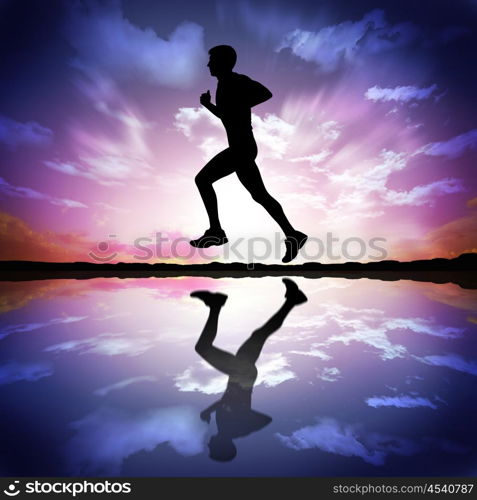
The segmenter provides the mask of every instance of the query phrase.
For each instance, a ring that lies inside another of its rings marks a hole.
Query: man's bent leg
[[[210,308],[209,315],[199,338],[195,346],[196,352],[206,361],[212,366],[222,372],[228,374],[232,371],[236,361],[235,356],[214,346],[213,343],[217,334],[219,314],[222,307],[226,303],[227,296],[220,293],[213,293],[206,291],[196,291],[191,293],[191,297],[195,297],[200,299]]]
[[[261,204],[279,225],[287,237],[285,241],[286,253],[281,262],[287,263],[294,259],[306,241],[308,237],[305,233],[295,230],[288,220],[279,202],[269,194],[265,187],[257,165],[252,161],[248,161],[244,166],[237,170],[237,175],[244,186],[250,193],[255,201]]]
[[[217,198],[215,191],[212,185],[214,182],[234,172],[234,166],[230,156],[230,150],[226,149],[218,154],[205,165],[195,178],[195,182],[198,188],[209,218],[210,225],[210,229],[214,231],[218,231],[222,230],[218,214]]]
[[[296,232],[295,230],[287,218],[280,203],[268,192],[263,182],[259,169],[254,161],[249,161],[247,164],[237,170],[237,175],[239,179],[244,186],[250,193],[253,199],[264,207],[270,215],[278,224],[282,230],[287,236]]]
[[[286,317],[293,308],[295,304],[289,301],[286,301],[275,314],[261,327],[255,330],[252,334],[243,344],[236,353],[236,358],[242,362],[245,362],[254,365],[256,362],[260,354],[267,339],[276,331],[281,327]]]
[[[237,360],[251,364],[255,364],[267,339],[271,335],[281,327],[285,319],[289,313],[294,307],[307,301],[307,297],[305,295],[291,279],[283,278],[283,282],[286,288],[285,298],[285,302],[280,308],[264,325],[253,332],[251,336],[239,349],[236,354]]]

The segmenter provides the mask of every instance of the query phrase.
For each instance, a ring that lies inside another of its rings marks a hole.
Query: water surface
[[[244,432],[233,440],[237,455],[226,462],[210,458],[208,443],[218,430],[214,412],[208,423],[199,415],[223,396],[229,377],[216,369],[194,349],[209,314],[209,307],[189,293],[202,289],[229,295],[221,311],[214,346],[233,354],[283,306],[285,287],[279,277],[245,279],[176,278],[65,280],[1,283],[0,350],[0,475],[9,476],[411,476],[416,475],[457,476],[477,475],[475,424],[477,404],[475,385],[477,374],[477,292],[449,284],[337,279],[293,279],[309,300],[288,310],[281,327],[267,337],[257,362],[258,375],[253,388],[251,407],[259,425],[248,425],[246,416],[234,414]]]

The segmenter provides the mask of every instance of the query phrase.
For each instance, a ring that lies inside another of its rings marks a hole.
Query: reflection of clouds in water
[[[100,388],[94,391],[94,394],[100,396],[106,396],[109,392],[122,389],[135,383],[148,381],[153,382],[157,381],[157,378],[153,376],[140,376],[134,377],[128,379],[122,380],[113,384]]]
[[[433,319],[419,318],[386,318],[383,311],[375,309],[364,309],[352,308],[333,303],[321,304],[324,313],[311,316],[296,316],[286,325],[290,328],[302,329],[316,336],[316,330],[332,329],[333,333],[320,342],[313,343],[308,350],[294,350],[293,353],[318,357],[324,360],[331,359],[324,350],[337,342],[347,345],[353,342],[365,343],[380,352],[380,357],[385,360],[404,357],[408,352],[403,345],[391,343],[387,333],[400,329],[409,330],[413,332],[451,339],[461,337],[465,330],[461,328],[438,325]],[[299,340],[307,338],[302,333]],[[336,326],[342,331],[336,332]]]
[[[352,342],[358,342],[366,344],[374,348],[380,352],[380,356],[383,360],[387,360],[404,357],[406,350],[404,346],[397,344],[393,344],[386,335],[387,330],[383,328],[373,328],[367,327],[363,323],[354,330],[353,330],[330,336],[326,341],[320,344],[316,344],[317,347],[325,346],[329,346],[335,343],[342,343],[347,346]]]
[[[21,381],[26,381],[33,382],[45,377],[53,375],[54,371],[51,365],[52,364],[39,362],[33,363],[21,363],[14,361],[12,361],[0,366],[0,385],[5,385]]]
[[[382,407],[411,408],[425,407],[437,409],[436,405],[428,399],[423,397],[416,397],[408,395],[390,396],[374,396],[366,399],[366,403],[370,406],[375,408]]]
[[[181,392],[192,392],[197,391],[206,394],[218,394],[224,392],[227,384],[227,376],[224,374],[217,374],[217,371],[215,370],[203,361],[200,361],[198,367],[192,367],[188,368],[183,372],[174,378],[175,385]]]
[[[407,375],[405,378],[405,383],[408,385],[422,381],[426,380],[424,378],[424,377],[417,375]]]
[[[269,353],[262,355],[257,364],[258,374],[256,385],[264,384],[267,387],[274,387],[288,380],[296,379],[294,372],[289,369],[289,364],[286,357],[285,357],[280,353]]]
[[[16,333],[20,333],[33,331],[41,328],[48,327],[60,324],[65,324],[77,322],[85,319],[89,316],[64,316],[66,317],[54,318],[48,321],[42,322],[36,322],[21,324],[11,325],[4,327],[0,330],[0,340],[12,334]]]
[[[201,360],[196,366],[188,368],[183,372],[175,377],[175,385],[181,392],[191,392],[196,391],[208,394],[219,394],[225,391],[228,379],[227,375],[223,374],[217,374],[218,372],[204,361]],[[274,387],[288,380],[296,379],[296,375],[290,370],[288,361],[281,353],[268,353],[262,355],[257,363],[258,375],[255,387],[262,384],[268,387]]]
[[[430,365],[447,367],[458,371],[467,373],[472,375],[477,376],[477,362],[473,360],[469,361],[460,356],[456,354],[446,354],[442,355],[433,355],[421,357],[415,357],[417,360]]]
[[[303,355],[305,356],[316,357],[321,359],[325,361],[333,359],[331,358],[333,357],[329,355],[324,352],[324,351],[311,347],[310,350],[306,351],[294,350],[290,353]]]
[[[188,406],[177,406],[146,411],[136,415],[127,413],[122,410],[106,407],[99,408],[82,419],[71,424],[76,433],[66,446],[67,459],[73,475],[99,475],[103,476],[120,474],[122,462],[128,457],[142,450],[151,451],[163,443],[167,443],[178,453],[184,456],[196,455],[203,451],[208,426],[199,419],[199,410]]]
[[[461,337],[465,330],[463,328],[439,326],[431,319],[419,318],[395,318],[384,321],[384,325],[388,330],[401,329],[408,329],[414,332],[426,334],[450,339]]]
[[[142,354],[152,348],[157,344],[157,339],[149,337],[125,337],[126,333],[104,333],[97,336],[82,340],[72,340],[53,345],[45,348],[45,352],[53,352],[57,353],[67,351],[77,351],[81,354],[95,354],[111,356],[121,355],[136,356]]]
[[[340,374],[341,373],[339,369],[335,367],[324,367],[318,375],[318,378],[324,381],[330,382],[334,382],[341,378],[342,378]]]
[[[409,449],[400,438],[412,438],[416,449],[441,451],[442,457],[426,457],[439,467],[452,461],[451,453],[463,453],[468,449],[449,441],[421,437],[431,427],[437,436],[460,439],[469,432],[469,414],[451,411],[467,403],[466,394],[451,391],[453,384],[470,383],[477,372],[477,360],[462,342],[451,339],[459,335],[459,326],[467,327],[469,334],[473,324],[463,322],[468,312],[450,309],[413,294],[398,293],[391,287],[391,295],[386,295],[385,285],[371,303],[355,282],[349,281],[354,289],[344,294],[315,294],[305,307],[293,310],[277,333],[268,340],[259,362],[259,382],[277,388],[265,391],[270,403],[281,410],[273,414],[275,429],[282,437],[274,443],[283,450],[275,457],[278,473],[299,457],[297,449],[324,459],[333,457],[343,470],[359,466],[378,471],[384,470],[369,464],[389,463],[393,470],[412,472],[421,455],[398,461],[390,441],[398,450]],[[32,332],[35,342],[21,343],[28,335],[14,334],[6,340],[27,351],[17,363],[52,361],[59,364],[33,363],[27,367],[6,370],[0,363],[0,384],[39,379],[39,384],[27,383],[3,386],[12,397],[22,398],[18,391],[45,390],[54,398],[68,382],[46,377],[65,368],[73,355],[81,376],[75,384],[83,411],[66,420],[77,419],[91,412],[66,439],[74,438],[68,446],[71,470],[88,474],[119,474],[142,457],[145,461],[176,456],[178,474],[190,474],[199,458],[206,472],[216,465],[200,455],[188,459],[176,454],[195,448],[203,452],[209,431],[200,430],[201,422],[190,426],[198,432],[175,430],[183,416],[176,417],[172,412],[142,411],[149,395],[157,392],[152,375],[164,386],[158,406],[171,407],[189,402],[189,397],[197,397],[197,415],[210,402],[198,400],[219,397],[225,389],[227,376],[200,362],[192,348],[209,310],[184,293],[181,299],[169,302],[152,301],[147,289],[141,289],[130,308],[129,292],[116,301],[107,302],[102,295],[87,302],[71,294],[72,305],[65,310],[77,317],[96,311],[89,320],[52,326],[61,335],[46,344],[36,333],[47,333],[48,328]],[[224,348],[236,349],[246,334],[238,328],[244,319],[253,329],[266,315],[260,308],[246,309],[261,302],[262,288],[235,279],[236,297],[232,294],[221,318]],[[65,298],[51,301],[50,315],[35,318],[35,308],[8,323],[31,325],[61,317]],[[267,314],[281,301],[281,282],[270,280]],[[93,402],[114,404],[118,409],[96,412],[94,407],[85,408],[81,400]],[[268,431],[247,445],[249,454],[267,444]],[[351,392],[355,397],[336,414],[343,396]],[[329,422],[314,419],[319,413],[340,419]],[[36,426],[34,415],[25,414],[25,425]],[[158,358],[164,366],[158,373],[144,365],[157,367]],[[40,357],[34,354],[51,344],[49,352]],[[450,402],[448,407],[435,395],[436,388],[442,397]],[[109,377],[101,365],[91,360],[107,362]],[[437,386],[443,375],[451,385]],[[97,309],[98,301],[107,303],[109,308]],[[189,444],[177,444],[183,433]],[[151,354],[157,350],[157,357],[138,356],[145,352]],[[56,444],[52,441],[50,452],[57,456]],[[161,443],[152,455],[140,450],[152,449]],[[401,357],[394,343],[403,344]],[[373,441],[370,436],[372,432],[382,433]],[[103,356],[78,356],[87,352]],[[365,427],[348,425],[362,421]],[[180,391],[198,391],[195,396]],[[228,283],[220,280],[228,294]],[[368,330],[375,330],[374,336],[368,337]],[[227,317],[229,304],[233,309]],[[430,424],[422,426],[423,418]]]
[[[115,319],[120,317],[129,316],[133,313],[131,312],[119,312],[121,313],[107,314],[101,317],[93,318],[97,321],[106,321],[111,319]]]
[[[306,316],[297,314],[287,322],[287,326],[302,328],[319,328],[326,325],[330,320],[334,320],[338,325],[343,327],[353,325],[358,320],[350,318],[353,315],[359,315],[359,320],[364,321],[375,321],[384,315],[384,311],[376,309],[358,308],[347,307],[337,303],[322,303],[320,306],[323,311],[321,314],[309,315]]]
[[[321,354],[324,348],[336,343],[342,343],[347,346],[352,342],[362,342],[380,351],[382,359],[393,359],[397,357],[403,357],[406,350],[404,346],[392,344],[386,335],[387,329],[378,326],[385,312],[375,309],[364,309],[350,308],[334,303],[322,304],[323,313],[308,317],[303,317],[290,326],[304,328],[332,328],[335,333],[337,325],[342,331],[327,337],[323,342],[313,343],[309,351],[294,351],[298,354],[314,355],[325,359]]]
[[[295,450],[317,448],[323,451],[349,457],[360,457],[366,462],[376,466],[383,465],[388,454],[412,455],[420,451],[420,447],[411,440],[394,436],[366,432],[358,425],[344,424],[333,418],[321,418],[317,424],[304,427],[295,431],[288,437],[277,432],[278,439],[286,446]]]

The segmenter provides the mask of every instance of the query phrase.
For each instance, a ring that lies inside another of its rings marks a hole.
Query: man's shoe
[[[286,253],[282,260],[283,263],[287,263],[293,260],[297,255],[299,251],[303,246],[309,237],[304,233],[297,231],[289,236],[285,239]]]
[[[219,246],[224,244],[228,242],[225,232],[222,230],[214,230],[208,229],[202,236],[194,240],[190,240],[190,245],[197,248],[207,248],[211,246]]]
[[[224,294],[217,292],[215,293],[203,290],[199,290],[191,293],[190,296],[202,300],[204,304],[210,307],[215,305],[216,306],[222,307],[225,303],[228,297]]]
[[[286,288],[285,298],[292,302],[296,305],[304,303],[308,300],[306,296],[298,287],[295,282],[287,278],[283,278],[282,281]]]

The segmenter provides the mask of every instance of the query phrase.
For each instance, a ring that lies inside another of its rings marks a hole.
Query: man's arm
[[[260,83],[251,79],[248,91],[248,95],[250,107],[253,107],[266,101],[270,99],[273,95],[270,90]]]
[[[205,93],[201,94],[200,99],[200,103],[205,107],[212,113],[219,118],[221,118],[221,116],[217,107],[217,106],[211,103],[211,99],[210,90],[209,90]]]
[[[201,420],[206,421],[204,422],[210,423],[211,413],[213,413],[217,409],[221,402],[221,399],[220,399],[201,412],[200,416]]]

